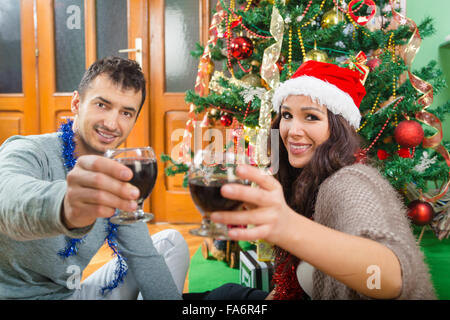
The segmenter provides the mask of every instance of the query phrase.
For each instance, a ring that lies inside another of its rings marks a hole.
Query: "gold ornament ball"
[[[208,63],[207,68],[207,72],[210,76],[214,71],[215,67],[214,62],[210,60]]]
[[[241,81],[248,85],[255,87],[261,87],[261,79],[258,75],[250,73],[248,74],[247,74],[241,78]]]
[[[218,114],[218,110],[214,108],[211,108],[209,112],[210,115],[214,117]]]
[[[344,19],[343,14],[335,9],[331,9],[324,14],[322,18],[321,25],[322,28],[328,28],[332,26],[336,25],[340,22],[344,21]]]
[[[311,60],[317,61],[320,62],[328,62],[328,57],[327,53],[321,50],[316,49],[312,49],[305,54],[304,62]]]

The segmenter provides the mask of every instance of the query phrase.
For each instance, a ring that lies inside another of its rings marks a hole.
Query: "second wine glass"
[[[247,157],[231,152],[213,152],[209,150],[199,150],[195,154],[189,170],[188,181],[191,197],[197,209],[202,215],[202,223],[200,228],[189,230],[190,233],[198,236],[209,237],[216,239],[229,239],[228,234],[228,226],[221,224],[212,222],[210,218],[211,213],[215,211],[230,211],[239,210],[243,201],[229,199],[222,196],[221,191],[221,187],[225,184],[230,183],[249,184],[247,180],[240,179],[236,174],[236,169],[239,164],[248,163]]]

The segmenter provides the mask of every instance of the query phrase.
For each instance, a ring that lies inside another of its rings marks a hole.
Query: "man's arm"
[[[48,157],[41,149],[40,145],[28,139],[19,139],[3,145],[0,149],[0,232],[5,234],[18,241],[39,239],[64,234],[72,238],[79,238],[86,234],[92,227],[97,218],[107,218],[113,215],[115,208],[126,210],[134,210],[139,194],[139,190],[127,182],[132,178],[131,170],[118,162],[99,156],[90,155],[79,157],[75,166],[70,172],[65,181],[65,172],[61,171],[57,177],[54,176],[56,166],[62,166],[59,156]]]
[[[27,139],[18,139],[5,144],[0,148],[0,232],[7,235],[13,239],[21,241],[32,240],[65,234],[75,238],[83,235],[87,230],[68,230],[61,221],[60,212],[66,188],[65,180],[48,181],[44,178],[48,175],[48,160],[37,144]]]

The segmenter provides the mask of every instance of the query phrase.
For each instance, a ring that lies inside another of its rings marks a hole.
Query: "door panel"
[[[182,1],[176,0],[164,0],[164,61],[165,71],[164,75],[165,85],[165,92],[183,92],[192,88],[196,78],[198,61],[190,55],[190,51],[194,49],[196,44],[200,39],[200,21],[199,17],[201,1],[195,0],[186,0]]]
[[[23,113],[13,112],[0,112],[0,124],[1,122],[0,131],[0,144],[9,137],[13,135],[17,135],[23,133]]]
[[[85,20],[85,5],[84,0],[54,0],[53,9],[54,45],[55,77],[55,92],[60,93],[71,93],[78,85],[85,70],[86,62]]]
[[[0,93],[22,93],[22,72],[21,49],[21,26],[20,21],[21,9],[21,5],[19,1],[9,0],[3,2],[0,12],[0,68],[2,75],[0,78]]]
[[[39,125],[36,98],[36,84],[34,71],[36,67],[35,54],[35,46],[33,16],[33,0],[3,0],[0,12],[0,121],[0,145],[7,137],[17,134],[35,134],[39,133]]]
[[[97,58],[113,55],[120,56],[124,58],[128,57],[128,53],[118,53],[119,48],[120,49],[128,48],[127,20],[126,18],[128,10],[127,5],[127,0],[112,1],[108,0],[97,0],[95,4],[96,39],[96,44]]]
[[[179,135],[172,136],[176,130],[183,132],[187,121],[189,108],[184,101],[185,91],[194,88],[197,73],[198,61],[190,56],[190,51],[195,49],[195,42],[205,43],[209,22],[209,0],[151,0],[150,5],[150,24],[151,86],[150,90],[151,116],[151,143],[158,155],[164,154],[178,153],[173,148],[178,146],[182,139]],[[158,173],[158,179],[152,195],[152,203],[157,221],[184,222],[200,222],[201,218],[192,201],[188,190],[182,187],[183,176],[167,177],[162,169]],[[159,168],[164,168],[164,164],[160,162]]]
[[[183,139],[184,127],[188,118],[188,111],[169,111],[165,113],[165,130],[164,134],[165,140],[165,144],[164,153],[170,155],[174,161],[179,161],[178,157],[180,153],[180,144]],[[183,183],[183,175],[177,175],[172,177],[165,176],[165,186],[166,190],[171,191],[185,191],[182,185]]]
[[[48,133],[53,132],[57,129],[59,122],[57,114],[66,111],[70,111],[70,103],[72,91],[76,89],[75,83],[80,80],[85,68],[86,61],[84,51],[85,47],[84,28],[84,1],[75,1],[74,4],[58,0],[45,0],[43,1],[37,1],[37,22],[38,50],[39,54],[38,75],[40,90],[40,98],[39,103],[41,108],[40,121],[42,133]],[[75,42],[64,42],[65,35],[70,39],[83,39],[82,48],[77,47]],[[82,50],[82,57],[75,58],[70,52],[80,53]],[[67,57],[62,57],[57,49],[61,50],[70,55]]]

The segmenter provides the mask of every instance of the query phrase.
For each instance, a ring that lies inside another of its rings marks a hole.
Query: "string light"
[[[298,27],[297,30],[299,40],[302,53],[303,59],[304,61],[306,54],[305,48],[304,44],[303,39],[301,32],[301,27]]]
[[[317,17],[322,10],[323,7],[326,1],[327,0],[323,0],[320,5],[319,8],[319,12],[312,17],[312,18],[308,20],[305,24],[301,25],[301,28],[303,28],[307,26],[313,22]],[[309,5],[310,7],[310,4]],[[308,8],[309,10],[309,7]]]
[[[247,0],[247,5],[245,9],[244,8],[244,12],[247,12],[249,9],[252,3],[252,0]]]
[[[289,35],[288,52],[288,66],[289,76],[293,74],[292,69],[292,34],[292,27],[290,27],[289,31]]]
[[[367,117],[372,116],[375,111],[376,108],[378,104],[380,96],[380,94],[378,94],[374,103],[374,104]],[[368,122],[368,119],[366,119],[366,121],[355,131],[358,132],[364,128]]]

